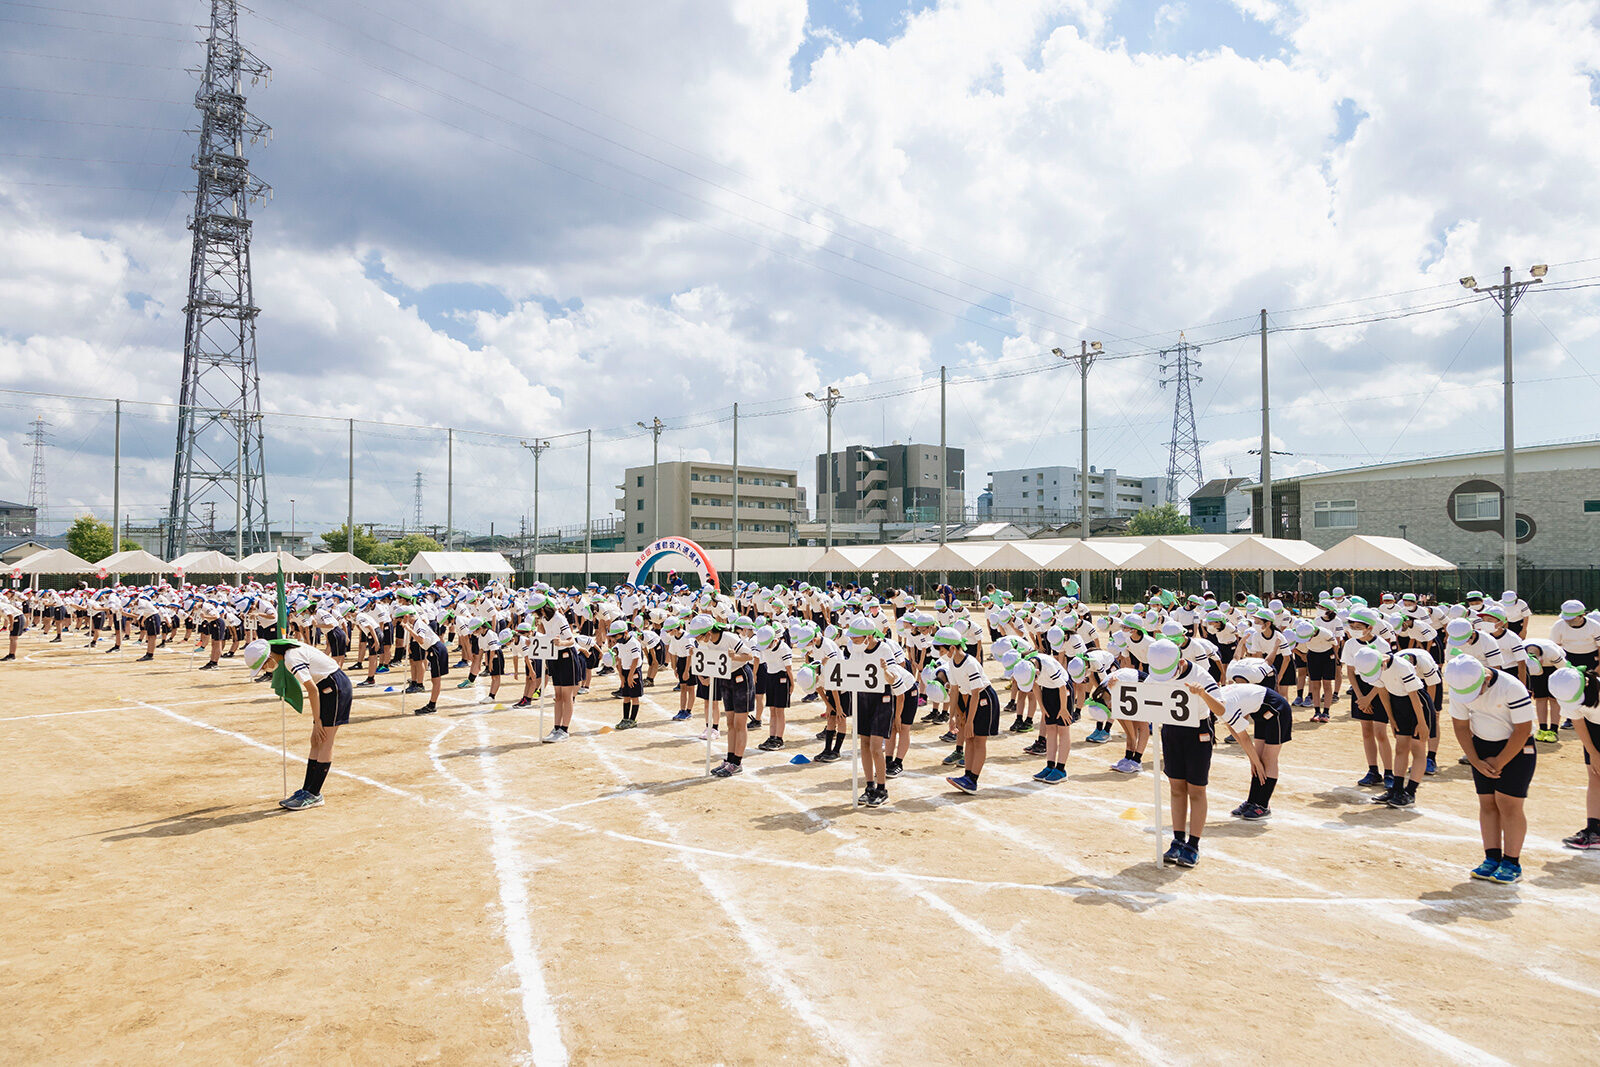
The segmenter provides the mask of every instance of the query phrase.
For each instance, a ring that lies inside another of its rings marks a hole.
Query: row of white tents
[[[1173,537],[1115,537],[1084,540],[1035,540],[851,546],[754,548],[739,552],[740,570],[752,574],[913,573],[1058,571],[1062,572],[1307,571],[1321,572],[1454,570],[1452,563],[1401,538],[1355,535],[1326,550],[1301,540],[1269,539],[1254,535],[1193,535]],[[29,556],[12,568],[17,575],[107,574],[112,575],[276,575],[280,565],[286,575],[367,575],[381,570],[346,552],[317,554],[303,560],[283,552],[262,553],[236,561],[216,551],[190,553],[167,562],[143,550],[120,552],[92,564],[63,549],[50,549]],[[422,552],[404,569],[413,576],[476,575],[511,576],[515,569],[501,554],[490,552]],[[637,559],[631,551],[606,553],[545,555],[538,561],[540,576],[628,574]],[[712,565],[727,571],[734,562],[730,549],[710,550]]]

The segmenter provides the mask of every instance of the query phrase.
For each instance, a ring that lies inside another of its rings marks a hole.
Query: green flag
[[[285,578],[280,558],[277,569],[276,584],[276,596],[277,626],[279,637],[287,637],[287,608]]]
[[[299,713],[303,713],[304,694],[300,682],[281,661],[274,671],[270,684],[273,692],[292,707]],[[281,638],[268,643],[273,652],[285,652],[300,645],[300,642]],[[280,614],[282,609],[280,599]]]

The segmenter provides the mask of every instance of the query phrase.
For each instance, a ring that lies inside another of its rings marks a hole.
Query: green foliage
[[[1201,531],[1191,526],[1186,516],[1182,514],[1174,503],[1168,502],[1159,507],[1142,509],[1129,520],[1127,534],[1133,536],[1171,536],[1197,533]]]
[[[141,549],[142,545],[138,542],[130,538],[123,538],[120,546],[119,551],[136,551]]]
[[[110,525],[87,514],[76,519],[67,532],[66,538],[69,551],[88,562],[97,562],[114,553],[115,534]]]
[[[417,553],[425,551],[441,551],[442,547],[438,541],[424,534],[412,533],[403,536],[395,541],[379,546],[378,554],[368,561],[375,564],[409,564]]]
[[[357,526],[355,533],[353,554],[365,562],[372,563],[384,562],[373,557],[380,549],[383,544],[368,532]],[[327,552],[342,552],[346,550],[348,539],[347,526],[342,525],[320,535]]]

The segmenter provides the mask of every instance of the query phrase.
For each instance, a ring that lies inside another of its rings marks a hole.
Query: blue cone
[[[393,686],[385,687],[384,693],[391,693],[395,691],[395,689]]]
[[[797,754],[788,762],[795,765],[803,765],[812,762],[809,758],[802,754]]]

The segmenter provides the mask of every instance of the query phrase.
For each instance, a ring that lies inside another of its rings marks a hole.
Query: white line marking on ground
[[[493,754],[489,749],[489,734],[481,716],[473,719],[479,750],[477,761],[482,772],[493,859],[504,920],[505,935],[518,977],[527,1037],[535,1066],[566,1065],[569,1057],[561,1036],[561,1029],[534,945],[530,919],[526,869],[505,811],[503,782]]]
[[[1343,982],[1324,981],[1322,985],[1335,997],[1358,1011],[1385,1020],[1396,1030],[1432,1051],[1460,1063],[1481,1067],[1510,1067],[1508,1062],[1427,1023],[1395,1005],[1386,997],[1355,988]]]

